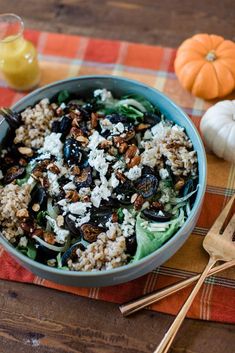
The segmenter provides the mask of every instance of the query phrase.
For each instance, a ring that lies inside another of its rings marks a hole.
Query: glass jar
[[[23,34],[24,28],[24,24],[21,18],[14,14],[2,14],[0,17],[0,68],[6,81],[11,88],[18,90],[29,90],[38,85],[40,78],[40,71],[38,63],[37,54],[35,47],[32,43],[24,39]]]

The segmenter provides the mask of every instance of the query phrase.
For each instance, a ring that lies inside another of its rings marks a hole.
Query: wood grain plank
[[[35,286],[5,281],[0,281],[0,341],[1,353],[34,353],[72,353],[76,352],[87,353],[151,353],[172,321],[171,316],[148,311],[143,311],[129,318],[124,318],[120,315],[117,304],[107,303]],[[171,352],[196,353],[234,353],[234,343],[235,333],[234,326],[186,319],[173,345]]]
[[[199,32],[206,32],[219,34],[235,41],[234,22],[235,8],[233,0],[224,0],[219,2],[212,0],[174,0],[174,3],[170,0],[131,0],[127,1],[95,0],[42,0],[38,1],[30,0],[12,0],[10,1],[0,0],[0,4],[1,12],[15,12],[24,18],[26,25],[36,29],[84,35],[114,39],[120,39],[176,47],[187,37]]]

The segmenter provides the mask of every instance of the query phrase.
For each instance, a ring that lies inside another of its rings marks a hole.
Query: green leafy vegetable
[[[155,112],[155,108],[154,107],[148,100],[143,97],[136,94],[131,94],[133,95],[128,95],[124,97],[120,100],[120,103],[126,100],[127,104],[135,107],[141,111],[144,112],[153,113]]]
[[[198,191],[199,185],[197,185],[196,189],[184,196],[179,198],[179,197],[172,198],[171,203],[171,204],[176,205],[181,202],[183,202],[187,200]]]
[[[143,226],[144,221],[139,214],[137,217],[136,224],[137,250],[133,260],[134,262],[150,254],[162,246],[162,244],[166,242],[177,230],[184,222],[184,213],[182,209],[179,215],[176,219],[175,218],[168,228],[164,231],[151,231],[147,228]],[[155,224],[157,223],[152,223]]]
[[[16,183],[20,186],[21,186],[27,183],[30,177],[30,175],[34,167],[35,163],[35,162],[33,163],[29,163],[26,168],[26,173],[24,178],[20,179],[16,179]]]
[[[40,211],[39,213],[38,211],[36,218],[37,224],[41,226],[45,225],[46,217],[48,214],[48,212],[46,211]]]
[[[61,91],[58,95],[58,99],[57,97],[58,103],[60,105],[65,102],[70,98],[70,95],[68,91],[66,90]]]
[[[17,185],[21,186],[25,184],[25,182],[26,184],[29,178],[29,177],[27,174],[24,178],[20,179],[16,179],[16,181]]]
[[[62,260],[61,253],[60,251],[56,257],[57,263],[57,267],[60,268],[62,267]]]
[[[137,95],[131,95],[125,96],[120,100],[115,99],[111,96],[107,94],[104,100],[99,94],[96,98],[96,102],[99,106],[99,112],[105,114],[105,115],[117,112],[118,113],[126,116],[132,120],[138,119],[142,119],[146,112],[150,113],[154,113],[154,107],[149,101],[142,97]]]
[[[37,251],[35,246],[32,242],[28,242],[27,249],[27,256],[30,258],[34,260],[36,257]]]
[[[142,119],[144,115],[142,112],[135,108],[131,106],[125,105],[123,105],[119,107],[118,112],[123,115],[128,117],[131,120]]]
[[[70,269],[66,266],[62,266],[62,261],[61,252],[56,256],[57,262],[57,268],[64,270],[68,270]]]
[[[146,113],[154,113],[154,108],[152,104],[149,101],[142,97],[137,95],[130,95],[124,97],[119,101],[116,103],[116,107],[119,113],[123,114],[131,119],[139,119],[143,118],[145,112]]]
[[[123,210],[122,208],[118,208],[117,212],[118,218],[118,222],[121,223],[122,223],[124,219],[124,215]]]
[[[33,242],[32,241],[28,241],[27,246],[25,247],[19,246],[15,247],[22,253],[32,259],[35,260],[37,253],[36,247],[35,246]]]

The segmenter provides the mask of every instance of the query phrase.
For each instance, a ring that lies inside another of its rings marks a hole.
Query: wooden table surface
[[[104,353],[108,352],[129,353],[147,353],[152,352],[154,348],[160,341],[173,319],[171,316],[149,311],[143,311],[127,319],[122,318],[116,304],[97,301],[31,285],[0,281],[0,353]],[[27,26],[35,29],[133,41],[176,47],[187,37],[199,32],[207,32],[220,34],[235,41],[235,7],[234,0],[225,0],[221,1],[211,0],[131,0],[127,1],[83,0],[0,0],[0,8],[2,13],[13,12],[23,17]],[[182,353],[235,353],[235,325],[223,324],[186,319],[169,352]]]

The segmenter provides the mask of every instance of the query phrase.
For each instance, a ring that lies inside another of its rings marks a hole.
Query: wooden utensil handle
[[[170,347],[172,342],[182,323],[194,299],[202,285],[207,275],[210,270],[215,264],[218,260],[212,257],[211,257],[207,265],[196,284],[188,298],[176,317],[172,324],[154,353],[167,353],[167,352]]]
[[[156,302],[160,300],[185,288],[200,278],[200,274],[199,274],[179,282],[173,285],[171,285],[159,291],[148,294],[140,298],[127,303],[120,306],[119,308],[121,312],[124,316],[127,316],[142,309],[143,308]],[[233,260],[220,265],[216,266],[209,271],[208,276],[210,276],[229,268],[233,266],[235,266],[235,260]]]

